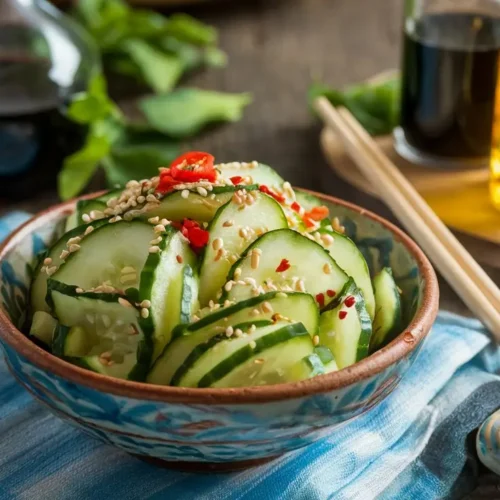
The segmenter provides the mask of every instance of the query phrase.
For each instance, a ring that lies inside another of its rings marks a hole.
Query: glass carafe
[[[92,41],[82,29],[45,0],[0,0],[0,198],[26,198],[55,185],[56,175],[62,164],[63,158],[80,148],[85,136],[86,130],[65,118],[65,110],[75,93],[85,90],[93,74],[100,69],[99,57]]]

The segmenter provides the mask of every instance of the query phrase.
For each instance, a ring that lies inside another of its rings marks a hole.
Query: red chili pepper
[[[239,176],[234,176],[230,178],[230,179],[234,186],[240,184],[243,179],[243,177]]]
[[[348,308],[352,307],[356,302],[356,300],[354,296],[349,296],[345,299],[344,303]]]
[[[157,188],[156,187],[156,192],[162,193],[166,193],[172,190],[175,185],[179,184],[179,181],[175,180],[170,174],[170,169],[167,169],[169,170],[163,172],[160,176],[160,180]]]
[[[323,293],[318,293],[315,298],[318,303],[320,307],[324,307],[325,302],[325,298]]]
[[[184,219],[183,224],[184,227],[189,228],[195,227],[199,227],[199,225],[197,222],[190,219]]]
[[[300,204],[296,201],[291,204],[292,211],[293,210],[298,213],[300,212],[301,208]]]
[[[184,219],[183,223],[176,221],[172,222],[172,226],[180,230],[183,235],[189,240],[191,248],[196,252],[200,251],[202,249],[208,244],[209,235],[208,231],[204,230],[200,226],[197,222],[190,219]]]
[[[213,183],[217,177],[217,172],[214,167],[214,156],[204,152],[194,151],[183,154],[171,163],[170,170],[170,174],[175,180],[183,182],[196,182],[202,180],[206,180]]]
[[[281,195],[276,193],[269,188],[265,185],[260,185],[259,188],[260,191],[272,197],[277,201],[280,203],[284,203],[286,201],[285,197]]]
[[[339,311],[338,316],[340,320],[346,319],[345,318],[347,315],[347,311]]]
[[[334,290],[329,289],[329,290],[326,291],[326,293],[328,296],[329,297],[335,297],[336,293]]]
[[[328,217],[329,213],[329,209],[325,206],[319,206],[317,207],[313,207],[310,211],[306,212],[306,214],[305,215],[311,219],[316,221],[320,221]]]
[[[286,259],[282,259],[280,263],[276,269],[274,270],[277,272],[283,272],[287,270],[291,267],[289,261]]]

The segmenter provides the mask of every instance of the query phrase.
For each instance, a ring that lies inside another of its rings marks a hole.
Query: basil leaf
[[[159,167],[169,165],[179,154],[180,149],[178,144],[167,140],[163,136],[163,142],[144,142],[140,144],[127,144],[114,146],[111,151],[110,155],[105,158],[103,162],[103,166],[108,183],[112,186],[119,185],[123,185],[130,180],[138,180],[151,177],[157,175]]]
[[[232,94],[188,88],[172,91],[170,94],[153,96],[144,98],[139,101],[139,106],[152,127],[172,137],[181,138],[193,136],[210,123],[223,121],[232,122],[239,120],[242,116],[243,110],[251,101],[249,94]]]
[[[124,50],[128,53],[132,60],[139,70],[143,78],[157,93],[164,93],[170,91],[175,85],[181,76],[183,71],[183,66],[180,60],[175,56],[163,53],[154,48],[148,44],[138,39],[129,39],[124,44]]]
[[[91,133],[88,137],[85,146],[81,150],[66,158],[64,162],[63,167],[58,176],[58,192],[60,197],[64,200],[74,197],[87,185],[98,166],[100,161],[109,154],[110,148],[110,141],[105,137],[95,135]]]
[[[180,40],[195,44],[196,45],[214,45],[217,41],[217,32],[215,28],[204,23],[186,14],[181,13],[171,15],[168,19],[168,23],[166,27],[166,32]]]

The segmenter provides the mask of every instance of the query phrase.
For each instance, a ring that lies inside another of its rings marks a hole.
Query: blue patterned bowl
[[[389,264],[392,268],[406,304],[408,327],[391,344],[363,361],[340,371],[297,383],[236,389],[198,389],[163,387],[114,379],[87,371],[57,358],[38,347],[19,330],[25,319],[28,290],[36,256],[45,249],[61,230],[63,218],[72,211],[74,202],[58,205],[34,217],[9,237],[0,249],[1,296],[0,301],[0,339],[10,371],[20,384],[55,414],[93,436],[133,454],[179,468],[228,470],[250,466],[312,443],[338,426],[367,411],[386,397],[396,386],[417,355],[437,313],[439,292],[435,274],[428,260],[414,242],[396,227],[378,216],[343,201],[318,194],[345,226],[348,234],[362,250],[373,272]]]

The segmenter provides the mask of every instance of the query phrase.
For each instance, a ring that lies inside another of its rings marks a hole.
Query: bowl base
[[[276,455],[269,457],[248,460],[229,462],[209,462],[171,461],[149,456],[132,454],[134,457],[145,462],[159,467],[173,469],[185,472],[210,473],[214,472],[219,473],[239,471],[268,463],[276,459],[282,455]]]

